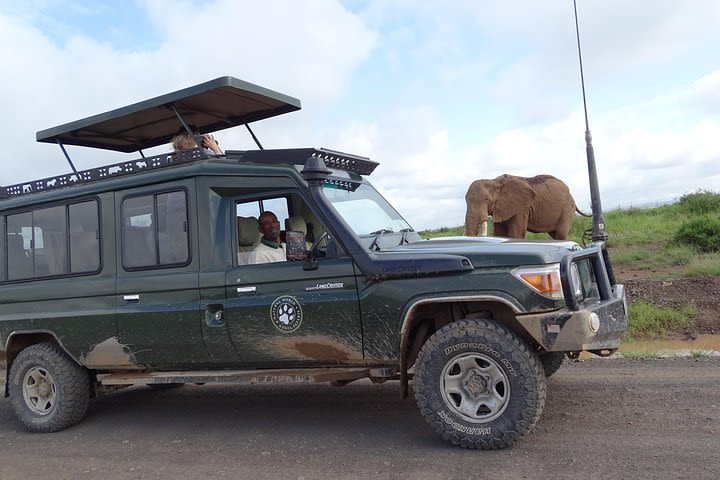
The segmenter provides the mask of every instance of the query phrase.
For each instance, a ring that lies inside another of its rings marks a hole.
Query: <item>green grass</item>
[[[689,355],[693,358],[706,358],[711,356],[711,355],[710,351],[704,350],[691,350]]]
[[[698,254],[692,257],[685,271],[685,276],[720,276],[720,253],[714,253],[712,254]]]
[[[439,237],[450,236],[462,236],[464,233],[464,226],[460,226],[456,227],[443,227],[438,229],[422,231],[418,233],[424,238],[427,239]]]
[[[692,325],[695,314],[694,308],[690,306],[685,306],[678,309],[666,308],[662,308],[646,302],[638,302],[637,304],[629,306],[628,319],[628,327],[626,333],[626,339],[646,339],[651,340],[668,338],[669,333],[679,332]]]

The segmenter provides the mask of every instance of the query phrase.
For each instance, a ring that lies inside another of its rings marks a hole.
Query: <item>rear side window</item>
[[[97,209],[97,204],[94,202],[83,202],[85,203],[74,204],[69,206],[69,218],[70,260],[71,272],[97,271],[100,267],[100,252],[99,219]]]
[[[75,273],[88,273],[98,271],[100,267],[100,240],[98,204],[95,200],[77,203],[36,209],[32,211],[9,215],[3,218],[3,256],[1,280],[17,280]]]
[[[123,200],[121,209],[122,221],[122,250],[123,266],[128,269],[150,267],[186,265],[190,258],[187,207],[187,196],[185,191],[174,191],[127,198]]]
[[[0,281],[7,280],[7,254],[0,254]],[[5,223],[3,220],[0,224],[0,252],[6,253],[6,246]]]
[[[33,260],[31,246],[33,245],[32,224],[32,212],[17,214],[7,216],[7,233],[6,237],[7,245],[7,274],[8,280],[25,279],[33,277]]]

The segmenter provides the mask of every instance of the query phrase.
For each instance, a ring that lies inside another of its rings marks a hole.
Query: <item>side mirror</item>
[[[299,231],[287,231],[285,235],[286,253],[286,261],[301,261],[306,259],[308,255],[304,233]]]

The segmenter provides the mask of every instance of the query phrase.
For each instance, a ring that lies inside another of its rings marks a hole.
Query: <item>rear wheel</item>
[[[466,319],[446,326],[432,335],[423,347],[416,363],[415,384],[415,398],[423,416],[443,438],[460,447],[491,449],[508,447],[534,427],[544,407],[546,382],[542,366],[536,354],[510,330],[491,321]]]
[[[35,432],[51,432],[61,430],[79,422],[86,413],[90,396],[90,384],[87,371],[75,362],[54,343],[40,343],[26,348],[19,353],[11,366],[8,386],[12,405],[19,420],[29,430]]]

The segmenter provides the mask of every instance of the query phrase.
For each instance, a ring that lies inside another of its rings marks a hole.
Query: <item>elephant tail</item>
[[[576,212],[585,217],[592,217],[592,214],[587,214],[583,212],[576,206],[575,209]]]

